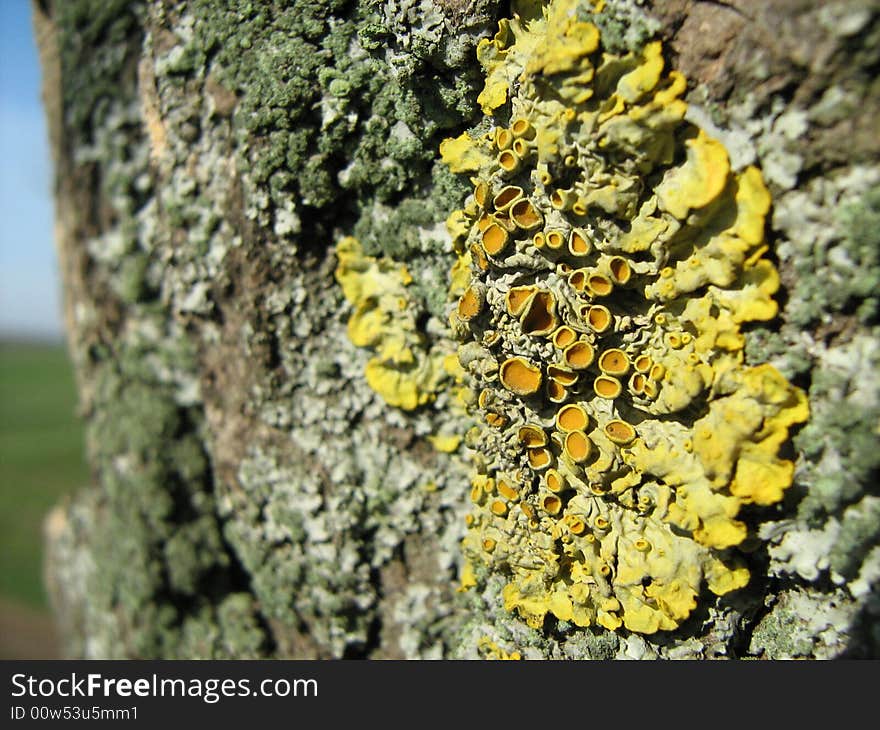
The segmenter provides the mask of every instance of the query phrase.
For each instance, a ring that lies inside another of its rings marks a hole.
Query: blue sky
[[[53,240],[53,208],[51,192],[51,170],[46,125],[40,97],[40,71],[33,33],[29,0],[0,0],[0,161],[0,312],[0,336],[14,335],[41,338],[60,338],[62,334],[59,274]]]

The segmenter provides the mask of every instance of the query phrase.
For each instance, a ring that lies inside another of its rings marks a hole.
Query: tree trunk
[[[448,340],[446,290],[453,245],[442,223],[470,192],[469,183],[439,162],[439,143],[481,123],[478,94],[485,82],[474,48],[510,10],[501,0],[299,0],[289,3],[201,0],[34,0],[56,179],[57,244],[64,284],[66,322],[94,481],[47,519],[47,581],[69,656],[138,657],[473,657],[517,652],[527,658],[877,657],[880,497],[877,492],[880,347],[877,339],[880,209],[878,150],[880,11],[871,1],[774,0],[768,3],[608,0],[601,16],[602,41],[621,49],[661,38],[668,65],[688,77],[688,118],[724,142],[733,161],[760,165],[774,201],[767,234],[783,284],[778,318],[747,333],[747,360],[771,363],[809,394],[811,417],[788,447],[798,469],[784,502],[755,514],[750,584],[731,598],[701,597],[700,608],[678,630],[647,635],[555,624],[537,630],[504,609],[497,575],[469,591],[458,591],[471,471],[467,449],[455,440],[471,423],[442,390],[414,409],[390,406],[363,377],[371,352],[352,343],[347,326],[351,310],[335,277],[339,241],[355,235],[367,256],[406,263],[423,349]]]

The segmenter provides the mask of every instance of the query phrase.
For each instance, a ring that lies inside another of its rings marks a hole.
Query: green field
[[[46,601],[42,581],[42,521],[47,512],[61,497],[87,484],[88,475],[83,456],[83,429],[76,415],[76,396],[72,371],[66,348],[62,345],[0,342],[0,596],[36,607],[45,606]]]

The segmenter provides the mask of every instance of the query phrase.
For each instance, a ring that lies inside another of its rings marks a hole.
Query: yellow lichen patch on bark
[[[692,613],[705,587],[718,596],[743,587],[750,575],[737,550],[749,532],[741,517],[742,505],[777,503],[792,480],[793,464],[779,455],[791,427],[808,419],[807,398],[771,366],[744,364],[742,323],[772,319],[779,280],[763,238],[771,200],[758,168],[733,171],[724,145],[684,119],[686,79],[666,69],[659,41],[622,56],[603,49],[599,32],[588,20],[597,5],[583,0],[554,0],[538,11],[501,22],[497,35],[480,43],[478,55],[487,77],[479,102],[494,128],[480,138],[460,137],[445,144],[443,157],[452,170],[467,170],[475,191],[453,216],[458,250],[474,252],[468,285],[482,304],[477,318],[470,299],[451,323],[461,343],[458,356],[474,394],[470,407],[479,425],[468,443],[476,452],[474,485],[505,484],[505,491],[488,495],[480,485],[463,545],[468,566],[480,563],[506,576],[503,605],[537,628],[548,614],[573,624],[648,633],[674,629]],[[468,571],[462,585],[477,583]]]
[[[433,400],[449,376],[446,359],[449,352],[441,346],[429,347],[423,334],[419,331],[414,303],[407,288],[413,280],[405,266],[387,259],[378,259],[364,254],[358,241],[350,236],[340,241],[336,249],[338,263],[335,274],[345,297],[353,307],[347,326],[349,339],[357,346],[371,348],[376,354],[364,365],[367,384],[390,405],[410,410]]]

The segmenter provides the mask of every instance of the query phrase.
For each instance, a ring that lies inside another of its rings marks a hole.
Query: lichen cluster
[[[476,564],[507,575],[504,604],[538,628],[548,613],[563,621],[647,633],[675,628],[692,612],[704,583],[719,596],[746,585],[749,569],[730,551],[747,537],[747,526],[738,516],[744,504],[775,504],[792,481],[793,463],[778,456],[791,426],[808,418],[807,398],[770,365],[744,365],[742,323],[773,319],[779,275],[765,255],[764,224],[771,200],[757,167],[733,171],[724,146],[685,120],[685,77],[665,70],[660,43],[648,43],[641,51],[619,55],[603,50],[587,2],[555,0],[533,20],[501,20],[497,34],[477,47],[487,80],[478,102],[496,124],[482,136],[463,135],[443,143],[440,156],[453,172],[470,174],[474,191],[447,222],[460,258],[452,277],[459,296],[450,320],[472,391],[470,408],[479,422],[466,439],[476,454],[463,586],[473,585]]]
[[[411,410],[432,400],[450,372],[444,365],[449,359],[449,349],[441,343],[429,344],[419,328],[408,286],[413,280],[405,265],[365,255],[359,240],[347,236],[338,245],[336,251],[338,263],[335,274],[346,298],[354,307],[347,326],[349,339],[357,346],[373,348],[377,354],[366,363],[364,374],[367,382],[389,405]]]
[[[449,251],[442,219],[466,186],[434,158],[441,139],[472,117],[479,74],[472,66],[473,50],[499,0],[478,0],[453,15],[429,0],[333,2],[305,0],[281,8],[244,0],[171,2],[61,0],[40,5],[58,31],[59,73],[59,221],[64,230],[71,341],[90,431],[90,457],[100,484],[69,511],[52,570],[65,587],[64,614],[77,621],[75,654],[102,658],[320,656],[377,655],[380,642],[389,656],[440,656],[463,515],[454,487],[466,480],[466,469],[439,450],[455,451],[463,433],[440,392],[433,407],[403,413],[390,410],[363,382],[363,364],[348,341],[340,294],[326,277],[325,254],[343,229],[359,237],[366,254],[381,252],[405,261],[415,281],[403,290],[417,307],[404,315],[421,330],[413,344],[415,355],[442,324]],[[426,558],[407,570],[406,591],[391,589],[385,577],[414,535],[422,535]]]

